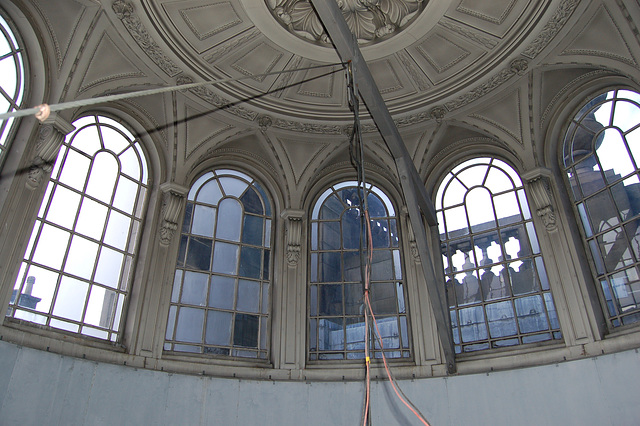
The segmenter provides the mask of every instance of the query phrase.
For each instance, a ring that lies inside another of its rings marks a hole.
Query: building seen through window
[[[560,327],[536,233],[520,178],[510,166],[499,160],[491,158],[475,158],[457,166],[446,175],[437,192],[436,204],[446,281],[446,291],[450,313],[455,349],[457,353],[512,346],[529,343],[561,339]]]
[[[172,293],[164,349],[170,351],[264,359],[268,356],[268,331],[271,272],[272,208],[265,190],[258,182],[244,173],[220,169],[203,174],[193,185],[188,196]]]
[[[3,16],[0,13],[0,77],[0,113],[14,111],[20,109],[24,93],[25,78],[23,60],[23,51],[16,38]],[[8,142],[14,119],[9,119],[5,120],[0,120],[0,163]]]
[[[309,338],[308,348],[310,360],[364,359],[365,334],[363,288],[361,269],[361,240],[364,231],[362,194],[355,182],[344,182],[333,186],[325,191],[314,205],[311,218],[311,256],[309,294]],[[403,276],[396,214],[393,206],[387,195],[376,186],[366,185],[366,189],[372,235],[371,290],[370,297],[373,311],[376,316],[385,354],[389,358],[406,358],[411,356],[406,300],[405,283]],[[375,342],[373,357],[381,358],[380,344]]]
[[[16,280],[8,311],[8,316],[72,332],[117,342],[135,261],[136,252],[147,192],[148,166],[139,141],[124,127],[114,120],[100,116],[87,116],[74,121],[76,130],[67,136],[61,147]]]
[[[640,321],[640,277],[638,269],[640,265],[640,184],[640,94],[626,90],[613,90],[595,97],[583,107],[572,120],[565,136],[563,162],[570,189],[570,194],[575,204],[585,241],[593,260],[592,266],[597,280],[605,311],[613,328]]]

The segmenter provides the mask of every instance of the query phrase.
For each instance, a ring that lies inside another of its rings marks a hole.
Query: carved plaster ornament
[[[299,261],[300,253],[301,249],[300,245],[302,225],[302,218],[305,212],[302,210],[285,210],[281,216],[286,220],[286,252],[287,262],[290,267],[296,267]]]
[[[45,117],[37,117],[42,123],[39,130],[38,140],[35,149],[35,155],[29,167],[26,184],[27,189],[34,189],[39,187],[45,176],[51,172],[57,156],[60,147],[66,135],[75,129],[71,124],[62,119],[56,114],[51,114],[47,109]]]
[[[427,0],[337,0],[338,5],[342,11],[349,28],[356,37],[359,43],[363,45],[375,43],[398,33],[416,18],[424,10]],[[265,0],[274,18],[284,27],[294,34],[302,38],[322,44],[330,44],[331,42],[311,4],[308,0]]]
[[[173,236],[178,228],[178,221],[185,196],[187,193],[187,189],[169,182],[161,185],[160,188],[164,195],[162,210],[162,221],[159,232],[160,236],[160,244],[164,246],[168,246],[173,238]]]
[[[536,209],[536,213],[542,220],[548,233],[557,230],[557,224],[550,191],[548,178],[544,176],[537,176],[529,179],[528,182],[530,188],[531,198]]]

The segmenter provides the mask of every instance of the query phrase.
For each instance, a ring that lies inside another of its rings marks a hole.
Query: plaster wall
[[[327,425],[358,424],[361,416],[364,385],[360,382],[300,382],[240,380],[175,374],[96,362],[18,346],[0,341],[0,424],[96,425],[113,424],[197,425],[202,424],[246,425],[253,424],[300,425]],[[613,354],[551,365],[490,373],[401,381],[400,386],[433,425],[489,424],[494,425],[586,425],[629,425],[638,423],[640,412],[637,396],[640,391],[640,355],[637,349]],[[397,425],[420,424],[396,398],[388,382],[375,380],[372,384],[372,424]]]

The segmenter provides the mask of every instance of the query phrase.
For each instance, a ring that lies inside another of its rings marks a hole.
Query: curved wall
[[[327,425],[358,424],[361,416],[364,386],[362,382],[261,381],[182,375],[95,362],[0,342],[0,424],[96,425],[111,424],[197,425],[202,424],[247,425],[253,424],[280,425]],[[401,388],[434,426],[472,424],[511,425],[582,425],[586,424],[617,425],[637,424],[640,413],[637,396],[640,392],[640,355],[637,349],[597,357],[544,366],[480,374],[400,381]],[[372,424],[397,425],[421,424],[398,400],[387,381],[373,381],[372,386]]]

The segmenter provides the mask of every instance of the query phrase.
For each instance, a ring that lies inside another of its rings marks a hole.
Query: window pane
[[[166,334],[165,350],[250,358],[266,360],[268,336],[270,253],[265,247],[269,247],[273,222],[265,191],[255,183],[249,185],[250,178],[246,174],[230,170],[205,173],[199,178],[189,192],[189,199],[197,199],[197,203],[187,203],[178,257],[176,275],[184,267],[201,271],[184,271],[184,284],[175,279],[173,293],[183,292],[180,300],[172,296],[171,307],[184,311],[190,305],[202,306],[202,317],[205,321],[205,334],[192,335],[189,346],[176,344],[172,335]],[[184,234],[194,234],[202,237],[192,237]],[[186,252],[186,262],[181,261]]]

